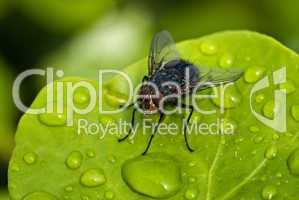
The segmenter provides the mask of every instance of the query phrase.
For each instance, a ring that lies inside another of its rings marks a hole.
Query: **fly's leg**
[[[118,140],[120,142],[121,142],[127,139],[130,135],[131,134],[134,127],[135,121],[135,116],[136,110],[134,107],[132,114],[131,122],[131,126],[128,134],[124,137]],[[142,80],[142,82],[148,81],[149,78],[146,76],[144,76]],[[131,103],[128,107],[134,106],[134,102],[132,105]]]
[[[193,113],[194,109],[195,108],[191,105],[188,105],[182,104],[182,108],[187,108],[191,111],[190,112],[186,121],[186,122],[187,123],[183,122],[184,126],[184,138],[187,149],[191,152],[195,152],[194,151],[189,144],[188,139],[187,129],[188,125]]]
[[[160,114],[160,115],[158,123],[155,127],[154,132],[151,136],[148,143],[146,148],[144,152],[143,151],[142,155],[145,155],[148,151],[151,145],[153,139],[156,133],[157,132],[160,125],[163,121],[165,117],[165,114],[161,113]]]
[[[134,108],[132,114],[131,122],[131,126],[128,134],[124,137],[118,140],[120,142],[121,142],[127,139],[131,134],[135,124],[135,114],[137,110]],[[142,82],[148,81],[149,78],[146,76],[144,76],[142,80]],[[132,105],[131,103],[128,107],[134,106],[134,102]]]
[[[131,122],[131,126],[129,131],[127,135],[117,141],[121,142],[127,139],[131,134],[133,130],[135,122],[135,114],[137,110],[134,108],[132,114]]]

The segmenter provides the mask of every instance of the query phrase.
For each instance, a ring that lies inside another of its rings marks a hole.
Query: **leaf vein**
[[[217,163],[221,154],[222,148],[223,150],[222,146],[222,142],[221,142],[223,138],[221,137],[219,141],[218,148],[217,146],[217,151],[215,155],[214,159],[208,173],[207,187],[207,191],[206,200],[210,200],[211,198],[211,191],[213,175],[213,170],[214,172]]]
[[[225,200],[231,197],[240,189],[245,185],[260,171],[265,165],[267,161],[267,159],[263,159],[259,165],[246,177],[245,177],[243,181],[238,184],[234,187],[221,198],[219,199]]]

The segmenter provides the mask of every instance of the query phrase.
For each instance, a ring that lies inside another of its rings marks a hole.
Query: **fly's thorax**
[[[173,61],[168,63],[160,70],[155,73],[151,79],[151,81],[157,85],[159,89],[163,96],[176,95],[174,94],[180,95],[189,94],[192,90],[197,84],[199,80],[199,71],[196,66],[186,61],[182,60],[178,61]]]

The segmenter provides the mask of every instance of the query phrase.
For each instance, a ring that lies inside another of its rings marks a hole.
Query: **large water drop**
[[[177,161],[172,157],[166,154],[158,153],[148,154],[145,156],[140,156],[136,158],[129,160],[125,162],[122,168],[122,176],[124,180],[131,189],[136,192],[140,194],[154,198],[167,198],[172,196],[176,194],[181,188],[182,182],[181,175],[181,171]]]

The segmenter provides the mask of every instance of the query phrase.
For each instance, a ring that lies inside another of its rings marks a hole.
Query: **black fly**
[[[160,115],[158,123],[154,130],[154,132],[151,136],[143,155],[145,155],[149,149],[152,141],[161,123],[163,122],[165,115],[161,106],[160,102],[163,97],[172,96],[163,103],[168,105],[178,106],[185,109],[189,109],[190,113],[187,118],[186,123],[184,123],[184,137],[187,149],[191,152],[195,151],[189,146],[187,135],[187,126],[192,116],[194,109],[193,105],[179,104],[178,100],[175,96],[185,97],[193,94],[196,88],[195,92],[200,91],[212,86],[217,86],[238,80],[242,76],[243,71],[239,69],[204,68],[196,66],[189,62],[180,58],[178,51],[176,49],[174,41],[169,32],[163,31],[156,34],[152,42],[150,52],[148,58],[148,76],[144,76],[142,81],[143,83],[139,91],[140,98],[137,101],[137,105],[146,113],[154,113],[158,112]],[[132,132],[132,128],[134,127],[136,109],[134,106],[131,122],[131,128],[128,134],[123,138],[118,141],[120,142],[128,138]],[[171,82],[180,87],[175,87],[171,84],[164,84],[170,82]]]

